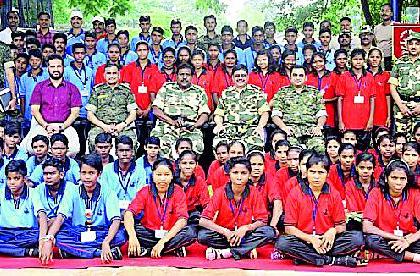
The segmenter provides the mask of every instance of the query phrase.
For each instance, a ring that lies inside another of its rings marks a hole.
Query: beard
[[[58,76],[53,74],[54,73],[50,73],[49,71],[49,77],[54,80],[59,80],[63,77],[63,73],[61,72],[59,72]]]

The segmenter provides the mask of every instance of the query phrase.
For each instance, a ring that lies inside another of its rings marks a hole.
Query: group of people
[[[38,14],[39,31],[19,31],[19,17],[14,9],[8,13],[9,27],[0,32],[0,39],[11,44],[0,43],[0,58],[3,62],[1,85],[11,93],[11,100],[1,114],[0,135],[3,141],[0,174],[0,254],[39,257],[44,265],[53,259],[53,247],[57,247],[61,258],[100,258],[105,262],[122,259],[121,246],[128,243],[128,257],[160,257],[164,254],[186,257],[188,246],[196,241],[208,247],[204,256],[209,260],[225,258],[258,258],[257,248],[270,243],[274,244],[273,259],[292,258],[298,264],[360,266],[372,259],[388,257],[398,261],[420,262],[420,179],[419,154],[420,132],[419,113],[420,33],[411,32],[406,39],[406,54],[392,65],[390,32],[392,11],[388,4],[381,9],[382,22],[373,30],[368,26],[363,27],[358,40],[352,39],[351,18],[343,17],[340,21],[341,32],[334,47],[330,21],[321,21],[318,40],[314,38],[314,22],[306,22],[303,26],[304,39],[296,44],[298,29],[292,26],[285,30],[286,45],[275,42],[275,24],[269,22],[252,28],[252,37],[247,36],[248,25],[245,19],[237,22],[235,39],[232,26],[223,26],[220,35],[216,33],[217,20],[213,15],[204,17],[205,35],[199,37],[196,26],[186,26],[184,39],[180,20],[171,20],[172,37],[165,39],[162,27],[152,27],[149,15],[139,17],[140,34],[131,39],[126,30],[116,31],[116,21],[97,16],[92,19],[93,31],[83,31],[83,14],[79,11],[72,11],[70,33],[55,33],[50,28],[50,14],[43,12]],[[206,147],[211,147],[215,158],[206,172],[200,164]],[[205,128],[212,129],[210,134],[204,139]]]

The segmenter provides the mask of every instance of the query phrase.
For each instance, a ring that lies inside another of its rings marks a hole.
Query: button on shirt
[[[89,199],[84,185],[79,185],[81,186],[74,185],[65,193],[58,210],[58,214],[60,214],[74,226],[85,226],[86,218],[86,209],[90,209],[92,212],[92,226],[105,227],[109,227],[114,220],[120,220],[120,213],[117,196],[113,191],[102,187],[98,182],[92,194],[92,198]]]
[[[79,69],[75,66],[73,62],[65,68],[64,73],[64,80],[68,81],[75,85],[79,90],[81,95],[82,101],[82,107],[79,114],[80,117],[85,118],[87,117],[87,112],[85,108],[91,94],[94,81],[93,69],[83,65],[81,69]]]
[[[36,218],[34,203],[34,189],[24,186],[22,193],[18,199],[14,199],[11,190],[5,185],[0,191],[0,227],[7,228],[38,228],[38,224]]]
[[[40,105],[40,112],[44,120],[48,123],[52,123],[56,122],[62,123],[67,119],[71,112],[71,108],[80,107],[82,106],[82,102],[81,95],[77,87],[69,82],[64,80],[60,83],[58,87],[54,87],[50,79],[37,83],[33,92],[30,103],[32,105]]]

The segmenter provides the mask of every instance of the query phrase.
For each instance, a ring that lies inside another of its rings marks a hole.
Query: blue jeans
[[[13,229],[7,228],[0,228],[0,254],[4,254],[12,256],[24,256],[26,249],[38,247],[38,243],[39,231],[38,229],[24,228],[17,228]]]

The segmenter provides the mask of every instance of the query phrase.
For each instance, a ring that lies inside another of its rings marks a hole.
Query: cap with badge
[[[371,27],[368,25],[364,25],[366,26],[362,26],[360,33],[360,35],[365,34],[374,34]]]
[[[91,22],[93,23],[97,21],[101,23],[105,23],[105,21],[103,17],[101,16],[97,16],[93,17]]]
[[[83,19],[83,15],[81,11],[77,10],[73,10],[71,13],[70,18],[78,17],[82,19]]]
[[[420,32],[417,32],[410,30],[408,37],[404,40],[407,42],[408,42],[412,40],[416,40],[420,41]]]

